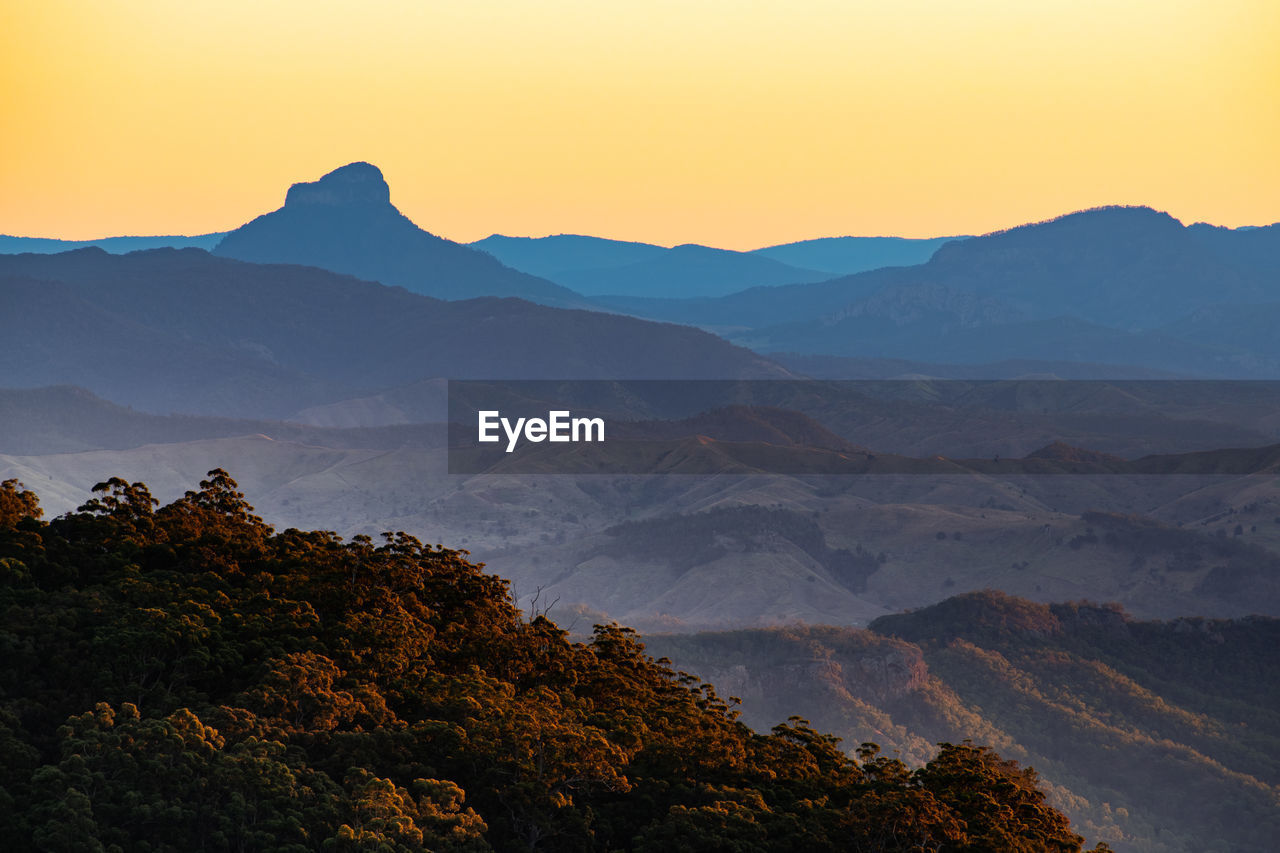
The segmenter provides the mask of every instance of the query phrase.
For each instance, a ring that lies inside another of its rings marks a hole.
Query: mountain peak
[[[288,191],[286,198],[286,207],[302,205],[331,205],[335,206],[356,204],[371,205],[390,205],[389,187],[380,170],[372,164],[360,161],[345,165],[328,173],[315,182],[302,182],[293,184]]]
[[[512,296],[549,304],[580,305],[583,299],[566,288],[506,267],[489,255],[425,231],[406,218],[391,202],[389,188],[380,169],[368,162],[353,162],[334,170],[315,181],[295,183],[289,189],[283,207],[260,216],[229,233],[215,247],[214,254],[254,263],[280,263],[313,266],[443,299],[464,299],[482,296]]]
[[[1046,234],[1071,235],[1077,238],[1098,233],[1124,234],[1129,237],[1134,233],[1166,235],[1183,231],[1183,224],[1169,213],[1145,206],[1108,205],[1077,211],[1039,222],[1022,225],[1009,229],[992,233],[987,237],[999,237],[1043,239]]]

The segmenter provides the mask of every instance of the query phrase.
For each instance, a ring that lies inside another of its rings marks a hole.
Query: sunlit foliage
[[[505,582],[448,548],[428,546],[400,532],[345,542],[331,532],[275,531],[257,517],[227,473],[216,469],[196,490],[159,509],[144,485],[109,479],[78,512],[45,522],[32,495],[11,481],[0,486],[0,814],[6,849],[60,851],[423,851],[540,850],[1077,851],[1082,843],[1037,789],[1035,776],[980,746],[944,744],[936,760],[915,771],[866,743],[854,760],[833,739],[795,718],[765,736],[752,733],[710,686],[648,657],[634,632],[616,625],[597,626],[590,642],[576,643],[544,616],[527,619],[514,607]]]

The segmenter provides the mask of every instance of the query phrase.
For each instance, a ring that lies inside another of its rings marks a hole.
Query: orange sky
[[[422,227],[459,241],[506,234],[584,233],[662,243],[696,242],[739,248],[838,234],[932,235],[981,232],[1105,203],[1149,204],[1182,218],[1235,226],[1280,221],[1280,3],[1270,0],[900,0],[896,2],[728,0],[500,0],[372,2],[0,0],[0,233],[85,239],[114,234],[197,233],[230,228],[281,205],[287,186],[360,158],[382,167],[397,205]]]

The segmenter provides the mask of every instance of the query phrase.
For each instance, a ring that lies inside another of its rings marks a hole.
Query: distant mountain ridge
[[[1280,222],[1258,227],[1245,227],[1233,229],[1201,222],[1188,226],[1188,230],[1204,245],[1232,263],[1272,275],[1280,275]]]
[[[618,267],[658,257],[668,251],[667,247],[641,242],[616,240],[584,235],[564,234],[536,238],[495,234],[469,244],[473,248],[489,253],[507,265],[554,281],[558,274],[569,271]]]
[[[493,235],[469,245],[488,252],[512,267],[552,280],[588,295],[608,295],[630,297],[704,297],[724,295],[757,286],[811,282],[889,266],[907,266],[925,263],[942,244],[965,237],[917,239],[894,237],[831,237],[770,246],[742,253],[689,243],[672,247],[578,235],[558,235],[536,238]]]
[[[941,246],[949,242],[969,239],[968,235],[919,239],[888,236],[869,237],[843,236],[807,240],[755,249],[753,253],[796,266],[828,272],[834,275],[847,275],[890,266],[913,266],[926,263]]]
[[[138,252],[122,256],[87,249],[56,255],[0,255],[0,332],[9,342],[0,358],[0,372],[8,386],[78,385],[116,402],[156,412],[174,411],[278,419],[303,409],[367,395],[430,378],[786,378],[793,374],[760,356],[696,329],[595,312],[550,308],[515,299],[487,298],[448,302],[310,267],[245,263],[193,249]]]
[[[817,283],[755,288],[720,298],[677,300],[622,298],[604,300],[613,307],[633,314],[709,327],[757,351],[937,362],[974,363],[1023,359],[1101,362],[1201,376],[1280,376],[1280,363],[1257,311],[1270,315],[1280,311],[1280,275],[1266,272],[1273,246],[1270,228],[1232,231],[1185,227],[1168,215],[1148,208],[1098,208],[944,245],[921,266],[881,269]],[[1234,262],[1230,246],[1248,241],[1247,262]],[[1280,270],[1280,242],[1276,243],[1273,263]]]
[[[1208,247],[1198,235],[1168,214],[1147,207],[1102,207],[943,246],[930,262],[931,275],[955,287],[999,299],[1040,318],[1071,314],[1087,321],[1131,329],[1153,329],[1174,321],[1201,306],[1225,302],[1260,302],[1280,297],[1278,284],[1234,263],[1218,249]]]
[[[163,248],[194,248],[212,250],[228,232],[214,232],[206,234],[189,236],[174,235],[154,236],[118,236],[87,240],[67,240],[51,238],[23,237],[0,235],[0,254],[39,253],[58,253],[83,248],[97,247],[114,254],[120,254],[136,251]]]
[[[1187,228],[1167,214],[1144,207],[1104,207],[944,244],[925,265],[880,269],[816,283],[755,288],[713,300],[635,302],[630,306],[656,317],[698,323],[735,323],[755,327],[827,317],[892,286],[941,286],[998,300],[1032,320],[1067,315],[1128,330],[1158,328],[1208,304],[1280,301],[1280,282],[1256,271],[1269,255],[1260,249],[1248,265],[1233,264],[1227,247],[1233,242],[1256,241],[1264,250],[1269,244],[1256,236],[1262,229],[1213,233],[1213,241],[1205,241],[1202,230]],[[1280,269],[1280,246],[1274,260]]]
[[[794,267],[766,257],[692,244],[685,244],[674,247],[655,257],[619,267],[565,271],[556,280],[581,292],[594,295],[611,294],[687,297],[719,296],[756,286],[820,281],[830,277],[828,273]]]
[[[633,243],[573,235],[563,235],[540,238],[517,238],[495,235],[470,245],[485,250],[511,266],[541,275],[587,296],[609,295],[680,298],[721,296],[756,286],[820,281],[832,276],[827,272],[797,267],[763,255],[688,244],[668,248],[642,243]]]
[[[306,264],[452,301],[479,296],[515,296],[545,305],[609,312],[699,327],[757,352],[969,366],[1030,361],[1111,365],[1107,375],[1142,376],[1154,373],[1207,378],[1269,378],[1280,376],[1280,345],[1272,331],[1280,319],[1280,225],[1230,229],[1199,223],[1187,227],[1168,214],[1146,207],[1101,207],[964,239],[824,238],[739,253],[690,244],[673,248],[577,235],[531,238],[491,236],[468,247],[423,231],[395,209],[387,183],[376,166],[358,161],[288,189],[284,206],[222,236],[105,238],[94,242],[117,252],[157,244],[219,241],[214,254],[254,262]],[[0,246],[51,251],[64,246],[59,242],[0,237]],[[850,265],[924,261],[836,275]],[[41,374],[41,382],[61,381],[55,375]]]

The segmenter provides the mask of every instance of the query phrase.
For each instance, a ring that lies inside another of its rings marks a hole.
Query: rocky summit
[[[354,162],[327,173],[317,181],[295,183],[289,189],[286,198],[286,207],[302,205],[390,205],[390,189],[380,169],[368,162]]]

